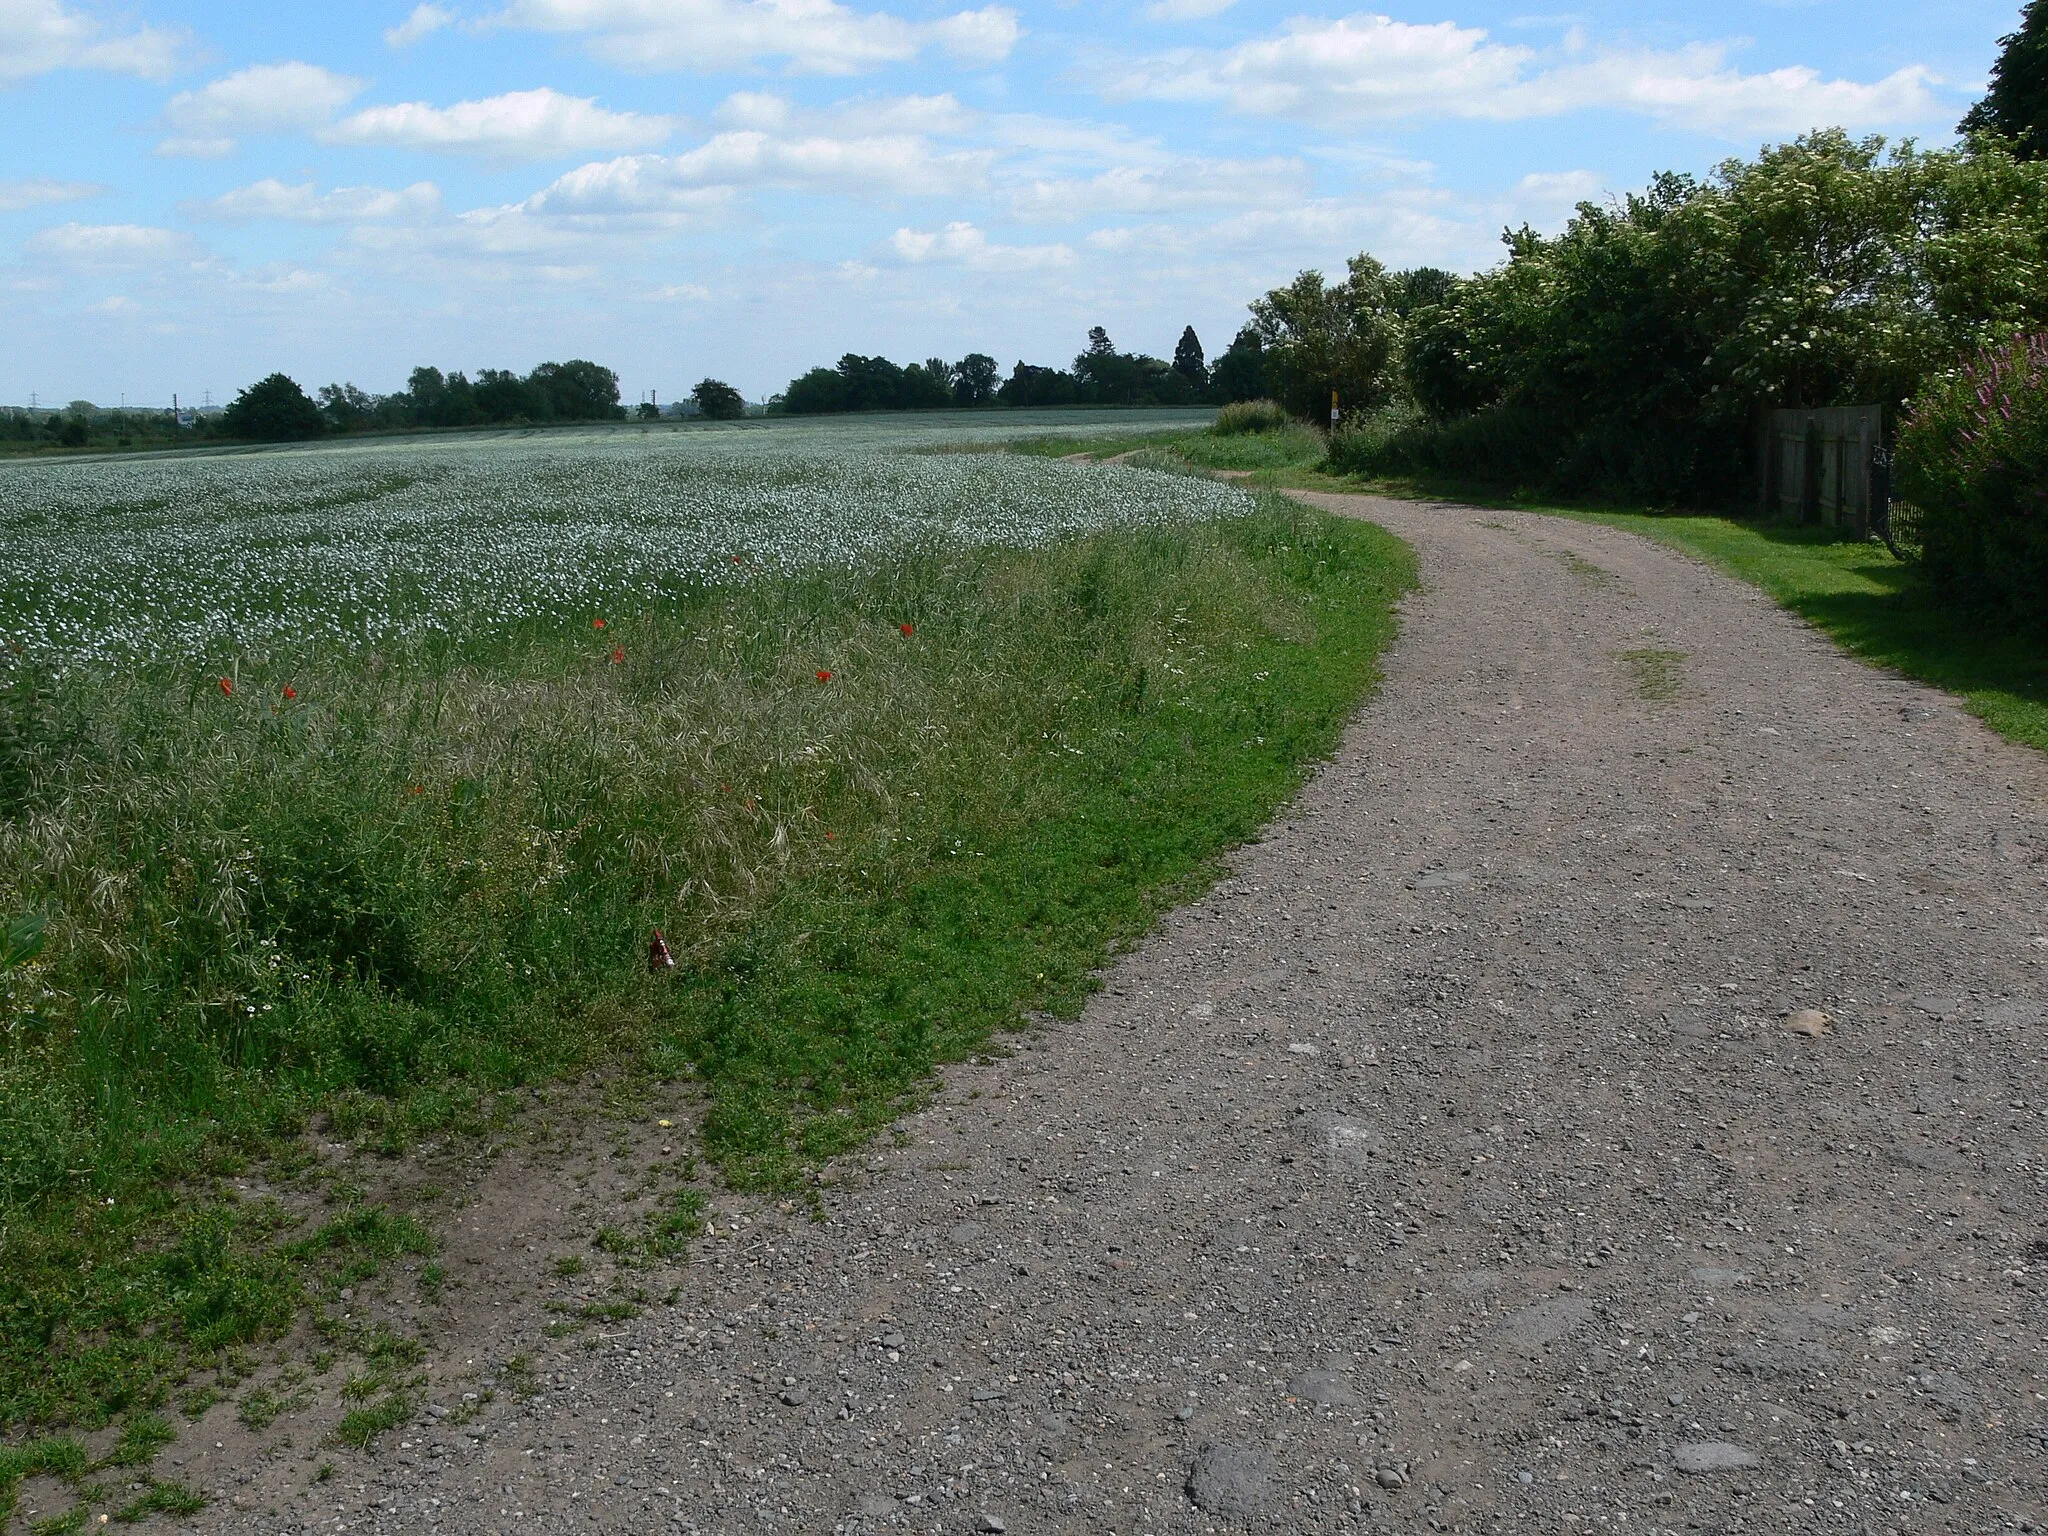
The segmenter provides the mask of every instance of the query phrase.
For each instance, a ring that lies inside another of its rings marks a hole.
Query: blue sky
[[[1819,124],[1945,142],[2017,18],[2017,0],[1729,0],[1713,6],[1610,0],[1539,15],[1509,0],[1423,0],[1392,8],[1242,0],[447,0],[326,6],[211,0],[0,0],[0,402],[221,400],[266,372],[391,390],[419,363],[472,370],[586,355],[618,369],[626,397],[670,399],[712,374],[759,398],[843,350],[1063,363],[1101,323],[1122,347],[1166,355],[1189,322],[1213,355],[1229,343],[1249,298],[1307,266],[1337,269],[1351,252],[1468,270],[1492,263],[1504,224],[1557,228],[1576,201],[1633,189],[1659,168],[1696,171]]]

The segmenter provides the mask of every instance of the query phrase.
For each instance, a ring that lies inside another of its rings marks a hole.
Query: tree
[[[714,420],[736,420],[744,417],[746,409],[744,398],[738,390],[726,382],[707,377],[692,388],[691,397],[704,417]]]
[[[281,373],[275,373],[241,391],[223,413],[223,427],[230,436],[257,441],[284,441],[308,439],[321,435],[326,425],[320,409],[295,381]]]
[[[1399,332],[1387,270],[1363,252],[1350,260],[1344,281],[1331,285],[1316,271],[1304,271],[1287,287],[1273,290],[1251,305],[1253,324],[1260,339],[1269,394],[1295,416],[1318,422],[1326,420],[1334,393],[1346,411],[1371,410],[1389,397]]]
[[[994,400],[1001,381],[999,366],[994,358],[986,354],[972,353],[964,357],[953,369],[953,391],[955,404],[973,407],[986,406]]]
[[[376,412],[378,401],[353,384],[332,383],[319,389],[319,406],[331,429],[344,432],[359,429],[370,421]]]
[[[1012,407],[1035,407],[1075,404],[1077,396],[1076,381],[1072,375],[1061,370],[1026,364],[1019,360],[998,392],[1000,404]]]
[[[472,399],[482,420],[499,423],[521,420],[545,420],[551,413],[548,408],[550,403],[540,391],[512,371],[485,368],[480,371],[472,388]]]
[[[932,358],[921,364],[913,363],[903,370],[903,380],[898,405],[902,409],[941,409],[952,404],[952,367],[942,359]]]
[[[2000,39],[2001,53],[1992,66],[1990,86],[1985,96],[1973,106],[1958,128],[1963,134],[1992,133],[2007,139],[2018,157],[2029,159],[2048,158],[2048,0],[2029,0],[2022,12],[2019,30]]]
[[[1248,322],[1237,334],[1232,343],[1210,371],[1211,396],[1220,403],[1259,399],[1266,395],[1266,380],[1262,341],[1256,327]]]
[[[790,414],[821,414],[843,412],[853,409],[846,380],[837,369],[823,367],[815,367],[791,382],[783,397],[783,409]]]
[[[1187,380],[1197,391],[1207,387],[1208,377],[1203,348],[1191,324],[1185,328],[1176,346],[1172,363],[1174,371]]]
[[[565,363],[546,362],[536,367],[528,377],[528,385],[554,419],[570,421],[616,420],[625,418],[615,371],[586,360],[574,359]]]

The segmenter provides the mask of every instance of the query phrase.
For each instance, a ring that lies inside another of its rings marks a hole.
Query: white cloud
[[[0,182],[0,213],[14,212],[40,206],[86,199],[100,195],[108,190],[103,184],[80,182],[67,182],[46,178]]]
[[[592,98],[577,98],[542,88],[438,107],[418,102],[372,107],[349,116],[322,135],[332,141],[471,153],[499,159],[535,159],[596,150],[638,148],[662,142],[673,130],[669,118],[603,109]]]
[[[524,205],[535,213],[609,216],[655,212],[705,212],[713,205],[707,194],[716,190],[724,201],[742,189],[773,188],[873,199],[965,195],[985,189],[1000,153],[992,148],[943,146],[924,129],[966,130],[976,121],[950,96],[861,99],[822,109],[802,109],[780,96],[742,92],[727,98],[715,115],[728,126],[694,148],[676,155],[633,155],[584,165],[559,177]]]
[[[312,130],[325,124],[363,89],[363,81],[302,62],[250,66],[192,91],[181,92],[170,100],[161,116],[171,135],[158,144],[156,152],[162,155],[216,157],[233,152],[239,136]]]
[[[1725,44],[1695,44],[1671,50],[1590,47],[1576,32],[1552,52],[1492,42],[1485,30],[1444,22],[1414,24],[1361,12],[1340,19],[1296,18],[1275,33],[1223,50],[1182,49],[1139,61],[1105,84],[1111,95],[1185,101],[1218,101],[1243,114],[1297,118],[1324,124],[1430,116],[1507,121],[1602,109],[1629,112],[1682,128],[1735,138],[1794,133],[1825,124],[1858,129],[1910,126],[1940,113],[1929,72],[1914,65],[1872,83],[1825,79],[1804,65],[1747,75],[1729,63]]]
[[[834,0],[512,0],[494,20],[508,27],[582,36],[590,53],[605,62],[630,70],[713,72],[742,67],[763,59],[783,59],[791,73],[850,74],[909,61],[933,46],[970,65],[992,64],[1008,57],[1020,33],[1014,11],[997,4],[927,22],[911,22],[884,12],[859,12]]]
[[[186,259],[195,252],[190,236],[167,229],[129,224],[89,225],[72,222],[39,231],[24,243],[24,250],[31,255],[78,266],[95,267],[139,266]]]
[[[981,271],[1021,271],[1074,265],[1075,255],[1068,245],[1007,246],[990,242],[984,232],[970,222],[955,221],[934,232],[899,227],[889,242],[889,250],[899,261],[912,265],[949,265]]]
[[[397,190],[366,186],[336,188],[322,195],[313,184],[289,184],[270,177],[192,206],[192,211],[204,217],[233,222],[273,220],[307,223],[352,223],[406,221],[427,218],[441,211],[441,193],[432,182],[419,182]]]
[[[60,0],[0,0],[0,84],[10,84],[60,69],[94,69],[161,79],[174,72],[185,45],[184,33],[146,25],[127,32],[111,31],[90,15],[65,7]]]
[[[1951,115],[1930,88],[1937,80],[1925,67],[1907,66],[1873,83],[1824,79],[1811,67],[1794,66],[1748,75],[1728,63],[1725,45],[1700,43],[1667,53],[1648,50],[1605,51],[1530,79],[1514,96],[1509,116],[1549,115],[1596,106],[1631,111],[1669,124],[1735,140],[1796,134],[1831,125],[1854,131],[1908,127]]]
[[[456,18],[453,13],[436,4],[424,3],[417,6],[404,22],[385,31],[383,35],[387,46],[397,49],[409,47],[453,23]]]

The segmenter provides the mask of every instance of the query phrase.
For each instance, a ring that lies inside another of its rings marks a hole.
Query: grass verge
[[[337,1187],[305,1149],[308,1129],[398,1155],[424,1137],[495,1123],[507,1090],[599,1066],[700,1082],[706,1153],[738,1184],[785,1188],[916,1101],[933,1065],[974,1051],[1033,1012],[1074,1013],[1104,960],[1192,891],[1293,792],[1370,686],[1411,569],[1405,548],[1381,531],[1265,497],[1250,514],[1213,524],[1111,532],[1036,550],[948,549],[712,591],[584,631],[532,628],[454,644],[431,635],[366,651],[246,657],[232,690],[175,669],[55,674],[14,663],[0,690],[0,1265],[0,1425],[137,1422],[196,1372],[287,1330],[346,1282],[431,1247],[431,1235]],[[364,1364],[343,1437],[363,1441],[409,1410],[416,1344],[334,1337]],[[685,1203],[629,1241],[661,1252],[687,1241],[697,1213]],[[680,964],[651,975],[644,957],[659,926]]]

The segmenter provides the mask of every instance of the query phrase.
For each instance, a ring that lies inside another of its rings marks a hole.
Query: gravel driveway
[[[703,1240],[674,1300],[596,1340],[533,1343],[537,1391],[458,1428],[433,1420],[324,1484],[271,1491],[269,1514],[213,1507],[203,1529],[666,1532],[1673,1531],[2003,1531],[2048,1521],[2042,1289],[2048,1286],[2048,1080],[2042,1075],[2048,759],[1997,739],[1947,697],[1856,664],[1749,588],[1625,532],[1515,513],[1310,494],[1304,500],[1383,523],[1419,548],[1424,576],[1378,695],[1288,817],[1231,860],[1232,875],[1117,966],[1081,1021],[1023,1038],[1014,1057],[952,1069],[936,1102],[828,1190],[821,1223],[766,1211]]]

